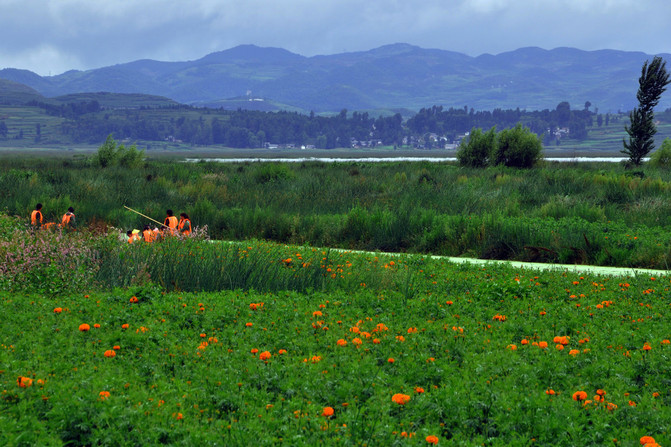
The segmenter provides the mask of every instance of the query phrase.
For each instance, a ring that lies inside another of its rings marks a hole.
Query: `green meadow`
[[[251,163],[229,164],[152,161],[137,169],[94,168],[84,159],[5,159],[0,170],[0,201],[0,299],[0,442],[5,445],[418,445],[509,446],[640,445],[651,437],[662,446],[670,444],[671,390],[667,371],[671,347],[671,278],[633,272],[627,276],[510,267],[505,264],[457,264],[430,255],[442,255],[667,269],[669,173],[648,167],[632,170],[616,164],[549,164],[523,171],[505,169],[469,170],[447,163]],[[189,213],[197,230],[189,237],[167,237],[158,243],[126,243],[124,231],[147,223],[123,204],[162,221],[166,207]],[[45,218],[53,222],[72,204],[80,225],[74,233],[28,228],[27,217],[37,201],[44,203]]]

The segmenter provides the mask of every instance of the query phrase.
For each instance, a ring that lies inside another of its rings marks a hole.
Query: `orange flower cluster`
[[[646,436],[648,435],[641,437],[639,441],[642,446],[647,447],[655,447],[659,446],[659,445],[652,436]]]
[[[79,326],[79,331],[84,332],[89,331],[90,329],[90,325],[85,323]]]
[[[58,313],[57,314],[62,312],[64,310],[60,307],[56,307],[55,309],[54,307],[54,313]]]
[[[99,393],[99,397],[101,401],[103,401],[111,396],[109,391],[102,391]]]
[[[260,303],[250,303],[249,306],[250,310],[257,310],[261,309],[264,305],[264,303],[262,302]]]
[[[564,345],[564,346],[569,344],[569,337],[565,336],[555,336],[553,340],[554,343]]]
[[[268,351],[263,351],[259,356],[260,360],[265,361],[269,360],[271,357],[271,353]]]
[[[439,441],[439,439],[437,436],[433,435],[430,435],[425,438],[425,439],[427,443],[437,445]]]
[[[129,301],[131,303],[138,303],[139,301],[137,297],[136,296],[132,296]]]
[[[331,407],[324,407],[322,412],[322,416],[326,417],[330,417],[334,415],[334,409]]]
[[[104,352],[104,356],[108,358],[112,358],[116,356],[116,352],[113,350],[107,350]]]
[[[21,388],[27,388],[31,386],[32,386],[33,380],[32,378],[21,376],[20,375],[17,379],[17,385]]]
[[[405,394],[397,393],[392,396],[392,400],[393,402],[398,404],[399,405],[404,405],[408,402],[410,401],[410,396]]]
[[[574,393],[572,397],[574,401],[584,401],[586,398],[587,400],[587,393],[584,391],[578,391]]]
[[[502,322],[506,321],[507,317],[504,315],[497,314],[491,319],[494,320]]]

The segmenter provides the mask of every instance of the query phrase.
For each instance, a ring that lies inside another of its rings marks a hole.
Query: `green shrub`
[[[649,162],[651,166],[661,168],[666,168],[671,167],[671,138],[665,138],[662,144],[659,149],[652,154]]]
[[[498,143],[495,147],[491,156],[492,164],[520,168],[529,168],[535,165],[542,155],[542,144],[541,139],[527,128],[518,123],[514,128],[502,130],[498,135]]]
[[[496,152],[497,140],[495,127],[484,133],[480,128],[473,128],[470,133],[467,141],[461,143],[457,152],[457,158],[461,166],[480,168],[489,166],[491,155]]]

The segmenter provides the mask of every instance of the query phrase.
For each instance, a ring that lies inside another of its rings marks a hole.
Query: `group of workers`
[[[41,203],[37,203],[34,210],[31,213],[31,225],[36,228],[46,228],[46,229],[58,226],[64,229],[73,230],[76,228],[76,220],[73,207],[69,207],[66,213],[62,216],[60,225],[53,222],[44,222],[44,218],[41,210],[43,206]]]
[[[145,225],[143,231],[137,230],[131,230],[127,231],[128,243],[132,243],[136,241],[153,242],[158,240],[168,235],[179,235],[188,236],[192,231],[191,221],[187,213],[181,213],[179,220],[174,214],[172,210],[168,208],[161,231],[156,227],[152,229],[150,225]],[[74,230],[76,227],[76,220],[73,207],[69,207],[66,213],[62,216],[60,224],[49,222],[44,223],[44,217],[41,210],[43,206],[41,203],[37,203],[30,216],[31,225],[35,228],[43,228],[47,229],[57,226],[67,230]]]
[[[181,235],[186,236],[190,234],[192,230],[191,221],[187,213],[180,213],[179,221],[171,209],[168,209],[161,230],[155,227],[152,229],[150,225],[145,225],[142,231],[136,229],[127,231],[128,243],[132,244],[136,241],[143,241],[149,243],[159,240],[167,235]]]

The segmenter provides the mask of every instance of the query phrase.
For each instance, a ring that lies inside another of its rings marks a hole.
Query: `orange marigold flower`
[[[119,350],[121,349],[119,345],[114,345],[116,346],[113,346],[114,351],[115,350]]]
[[[421,394],[425,392],[425,390],[421,387],[415,387],[415,392],[419,394]]]
[[[606,407],[606,408],[608,411],[612,411],[616,409],[617,409],[617,405],[611,402],[609,402]]]
[[[548,347],[548,343],[544,341],[542,341],[538,343],[539,348],[544,349]]]
[[[338,339],[340,340],[337,340],[336,344],[339,346],[345,346],[347,345],[347,341],[343,339]]]
[[[544,392],[548,395],[554,395],[557,393],[552,389],[548,389]]]
[[[523,345],[527,345],[529,343],[527,339],[522,339],[520,343]]]
[[[131,302],[129,303],[138,303],[139,300],[138,299],[136,296],[132,296],[129,301]]]
[[[555,346],[557,350],[561,350],[560,351],[564,349],[564,345],[560,344],[558,344]]]
[[[113,350],[107,350],[104,352],[104,356],[110,358],[111,358],[116,356],[116,352]]]
[[[427,443],[437,445],[439,441],[439,439],[438,437],[433,435],[430,435],[425,438],[425,439]]]
[[[392,401],[400,405],[405,405],[410,400],[410,396],[405,394],[397,393],[392,396]]]
[[[99,394],[99,396],[100,400],[104,400],[110,397],[110,392],[108,391],[101,391]]]
[[[540,314],[542,316],[546,315],[546,311],[541,311]]]
[[[605,396],[606,394],[605,390],[601,389],[597,389],[596,394],[600,396]]]
[[[61,307],[58,307],[54,308],[54,313],[61,313],[63,309]]]
[[[127,329],[129,328],[129,324],[122,324],[122,329]]]
[[[581,401],[586,399],[587,397],[587,393],[584,391],[578,391],[574,393],[572,397],[574,401]]]
[[[287,350],[283,349],[280,349],[278,352],[278,354],[282,355],[287,354]]]
[[[253,348],[249,351],[253,354],[254,354],[258,353],[258,349],[257,348]]]
[[[317,363],[321,361],[322,359],[322,357],[320,356],[312,356],[311,361],[313,363]]]
[[[453,301],[446,301],[447,306],[448,305],[452,305],[453,303]]]
[[[352,340],[352,344],[353,343],[357,345],[361,345],[362,344],[362,340],[359,338],[355,338]]]
[[[271,353],[268,351],[263,351],[259,356],[260,360],[266,361],[267,360],[271,358]]]
[[[387,362],[389,363],[393,363],[396,361],[392,358],[388,358]]]
[[[95,323],[93,327],[96,328],[100,328],[100,324]]]
[[[635,407],[637,406],[636,402],[629,400],[628,403],[629,406]]]
[[[252,327],[253,325],[253,323],[249,322],[248,322],[244,325],[247,327]]]
[[[412,327],[407,330],[408,335],[409,334],[418,332],[417,331],[417,328]]]
[[[654,438],[650,436],[644,436],[640,438],[640,444],[642,445],[654,443],[656,442]]]
[[[79,326],[79,331],[85,332],[90,330],[90,325],[85,323]]]
[[[513,351],[517,349],[517,346],[514,344],[509,344],[507,347],[507,349],[512,350],[513,350]]]
[[[175,417],[178,420],[182,420],[183,418],[183,417],[182,413],[177,413]]]
[[[655,398],[660,396],[660,393],[658,392],[653,392],[652,394],[653,398],[654,396]]]
[[[20,375],[17,379],[17,385],[21,388],[26,388],[32,386],[33,380],[32,378],[21,376]]]
[[[569,351],[569,355],[575,356],[579,354],[580,352],[580,351],[576,349],[573,349]]]
[[[377,338],[374,338],[373,341],[374,344],[380,344],[381,342],[381,340]]]
[[[650,344],[646,342],[645,344],[644,342],[644,345],[642,349],[647,351],[650,350],[651,350],[651,348]]]
[[[324,407],[322,412],[322,416],[326,417],[330,417],[334,415],[334,409],[331,407]]]
[[[405,340],[404,336],[398,335],[400,336],[396,336],[396,339],[401,342],[404,342]]]
[[[323,313],[320,311],[314,311],[312,315],[314,316],[312,317],[319,317],[323,316]]]

